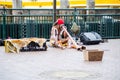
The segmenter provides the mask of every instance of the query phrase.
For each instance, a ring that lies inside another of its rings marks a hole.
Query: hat
[[[60,24],[64,24],[64,20],[63,20],[59,18],[58,20],[57,18],[57,24],[62,25]]]

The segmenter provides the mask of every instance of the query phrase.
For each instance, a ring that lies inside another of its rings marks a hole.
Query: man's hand
[[[63,27],[67,29],[67,28],[63,23],[62,25],[61,23],[60,28],[63,29]]]

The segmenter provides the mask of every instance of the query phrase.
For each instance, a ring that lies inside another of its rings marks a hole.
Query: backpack
[[[71,31],[76,34],[80,32],[80,26],[78,26],[74,21],[73,24],[71,28]]]

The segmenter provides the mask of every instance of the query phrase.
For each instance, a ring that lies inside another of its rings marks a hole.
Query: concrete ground
[[[74,49],[67,49],[63,50],[55,48],[48,47],[48,50],[46,51],[28,52],[20,52],[19,54],[11,53],[5,53],[4,47],[0,47],[0,80],[120,80],[120,75],[119,77],[120,71],[120,39],[111,39],[107,41],[109,42],[103,43],[98,44],[100,45],[86,45],[87,49],[95,49],[104,50],[104,53],[102,61],[96,61],[92,62],[84,61],[83,53]]]

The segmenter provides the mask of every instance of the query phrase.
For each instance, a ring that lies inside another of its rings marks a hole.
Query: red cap
[[[60,24],[64,24],[64,20],[63,20],[59,18],[57,21],[57,24],[62,25]]]

